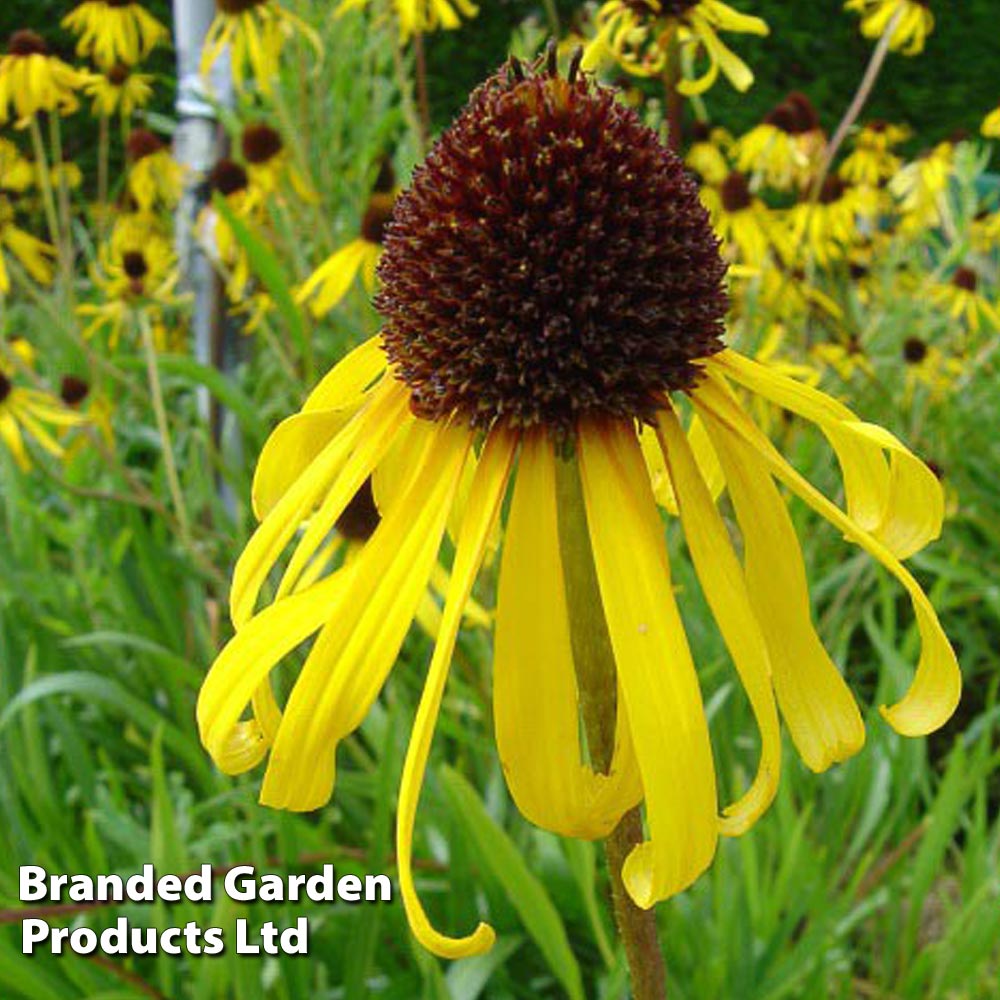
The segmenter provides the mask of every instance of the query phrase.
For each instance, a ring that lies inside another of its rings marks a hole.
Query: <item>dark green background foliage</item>
[[[706,99],[713,117],[738,132],[748,129],[790,90],[803,90],[821,111],[824,126],[832,129],[853,95],[872,50],[872,43],[860,37],[857,15],[842,12],[839,0],[796,2],[792,0],[732,0],[741,11],[762,16],[772,28],[770,37],[728,36],[734,48],[756,72],[758,80],[750,92],[742,96],[720,81]],[[933,143],[961,127],[975,133],[985,113],[1000,101],[1000,50],[997,45],[997,0],[933,0],[937,22],[924,54],[917,58],[890,55],[866,115],[907,123],[920,133],[921,143]],[[540,4],[523,0],[483,0],[475,29],[431,38],[432,98],[439,123],[444,125],[461,104],[464,93],[480,79],[483,67],[501,62],[511,30],[523,17],[533,14],[544,20]],[[581,5],[574,0],[557,4],[566,25]]]
[[[832,127],[854,93],[873,45],[859,36],[857,16],[841,12],[839,0],[824,0],[820,3],[783,0],[734,0],[739,9],[765,17],[773,31],[767,39],[731,35],[733,46],[757,72],[758,81],[747,95],[737,94],[723,82],[712,89],[707,102],[713,117],[738,132],[747,129],[791,89],[803,90],[821,110],[826,127]],[[891,54],[866,114],[908,123],[920,132],[920,142],[930,144],[960,129],[976,132],[984,114],[1000,100],[1000,52],[997,47],[997,0],[934,0],[937,23],[924,55],[913,59]],[[438,125],[446,125],[487,70],[503,61],[513,29],[532,14],[545,24],[545,11],[537,0],[481,0],[480,14],[473,26],[459,32],[437,34],[428,40],[432,103]],[[5,0],[0,11],[0,36],[5,37],[18,27],[30,26],[46,35],[55,48],[71,54],[70,37],[51,28],[72,4],[47,0]],[[577,0],[556,0],[563,26],[570,24],[581,3]],[[162,0],[151,0],[146,5],[165,22],[170,16],[170,4]],[[153,63],[154,72],[169,72],[169,56],[161,51]],[[314,0],[332,8],[336,0]]]

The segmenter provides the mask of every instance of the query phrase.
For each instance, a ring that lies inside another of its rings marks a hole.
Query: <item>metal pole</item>
[[[195,358],[202,363],[225,369],[228,360],[225,348],[223,293],[220,281],[197,239],[196,221],[209,196],[205,179],[222,153],[225,139],[216,119],[216,105],[233,106],[233,93],[228,52],[215,62],[207,81],[202,78],[199,67],[204,39],[216,11],[214,0],[173,0],[174,30],[177,64],[178,88],[175,106],[178,119],[173,145],[175,159],[185,168],[184,187],[175,218],[175,238],[183,286],[194,294],[193,330]],[[199,406],[205,419],[211,419],[214,436],[218,430],[218,413],[213,413],[209,393],[203,389],[199,396]]]

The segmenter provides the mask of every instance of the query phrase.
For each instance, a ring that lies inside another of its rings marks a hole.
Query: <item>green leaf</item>
[[[584,1000],[580,968],[572,952],[562,920],[543,884],[532,873],[511,839],[489,816],[475,790],[456,772],[445,766],[439,772],[455,818],[468,836],[479,864],[490,872],[503,887],[510,903],[518,913],[527,930],[538,946],[553,973],[559,980],[572,1000]]]
[[[268,246],[258,239],[242,219],[234,213],[220,192],[214,192],[213,205],[231,228],[236,239],[247,254],[253,272],[262,282],[274,301],[290,333],[295,340],[307,367],[306,381],[312,383],[312,345],[300,310],[293,299],[287,277],[277,257]]]

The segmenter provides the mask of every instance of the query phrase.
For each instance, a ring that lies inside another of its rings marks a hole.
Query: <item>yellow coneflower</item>
[[[405,42],[417,34],[425,34],[441,30],[454,30],[461,26],[462,18],[469,19],[474,18],[479,12],[478,6],[470,0],[392,0],[397,15],[401,39]],[[368,6],[370,0],[341,0],[336,13],[337,17],[350,10]]]
[[[693,141],[685,156],[685,163],[703,183],[716,186],[723,183],[731,170],[729,159],[733,138],[727,130],[717,127],[711,127],[708,123],[697,121],[693,128]]]
[[[850,382],[858,372],[870,377],[874,377],[874,367],[858,338],[855,334],[844,341],[828,341],[815,344],[811,350],[811,356],[824,367],[831,368],[844,382]]]
[[[783,247],[783,232],[769,208],[751,191],[748,178],[738,171],[731,171],[719,187],[706,186],[701,192],[702,199],[709,210],[713,226],[723,242],[727,259],[731,262],[744,264],[752,268],[760,268],[773,246]]]
[[[17,117],[17,125],[21,127],[40,111],[68,115],[79,108],[77,93],[90,78],[90,74],[72,67],[50,53],[44,39],[33,31],[20,29],[11,36],[7,53],[0,58],[0,123],[8,121],[12,107]]]
[[[66,375],[61,378],[59,396],[63,404],[71,411],[80,414],[86,422],[96,428],[109,449],[114,447],[115,441],[112,420],[113,409],[110,401],[106,396],[95,394],[86,380],[76,375]],[[86,447],[86,438],[79,437],[67,445],[65,458],[69,461],[74,454]]]
[[[14,209],[9,200],[0,194],[0,249],[11,253],[14,257],[33,279],[41,284],[49,284],[53,276],[53,262],[57,255],[54,247],[16,226]],[[10,277],[4,261],[4,254],[0,252],[0,294],[6,294],[10,289]]]
[[[43,450],[56,457],[62,457],[63,448],[46,427],[66,427],[84,422],[84,418],[60,406],[59,400],[44,391],[16,386],[4,371],[0,371],[0,438],[12,455],[18,466],[24,471],[29,471],[33,466],[24,440],[26,436],[37,443]]]
[[[197,229],[203,245],[217,267],[224,273],[227,298],[238,306],[246,300],[251,282],[250,262],[247,254],[227,220],[217,212],[213,204],[208,203],[200,214]],[[242,165],[228,158],[222,158],[214,165],[207,178],[209,191],[222,195],[230,209],[242,219],[258,214],[259,201],[250,190],[248,173]]]
[[[308,303],[314,317],[324,316],[343,300],[359,273],[368,292],[374,291],[376,266],[380,256],[385,230],[392,216],[395,199],[395,180],[391,165],[386,160],[382,166],[360,224],[360,233],[358,237],[336,251],[321,264],[297,291],[296,300],[299,304]]]
[[[268,197],[280,192],[287,183],[303,201],[315,203],[319,198],[293,164],[279,132],[265,123],[258,122],[245,125],[240,138],[240,146],[245,163],[251,197],[255,205]]]
[[[146,57],[157,45],[169,41],[169,30],[135,0],[84,0],[62,19],[61,25],[78,36],[76,51],[78,55],[90,57],[103,70],[119,63],[134,65]]]
[[[746,91],[753,83],[753,72],[718,38],[721,31],[764,36],[770,33],[767,24],[760,18],[743,14],[720,0],[607,0],[599,9],[595,18],[597,31],[584,56],[584,67],[595,67],[608,52],[625,70],[636,75],[658,75],[666,71],[673,47],[705,55],[709,65],[701,77],[680,79],[677,90],[688,95],[702,94],[714,84],[720,71],[738,91]]]
[[[872,187],[878,187],[895,175],[902,164],[902,160],[892,152],[893,148],[910,136],[910,129],[880,120],[863,125],[854,138],[853,149],[840,166],[838,173],[848,183]]]
[[[203,45],[200,72],[205,76],[228,45],[230,50],[233,81],[239,90],[243,89],[248,70],[261,93],[269,95],[279,71],[280,57],[286,38],[293,33],[299,33],[310,43],[319,59],[323,51],[320,39],[309,25],[274,0],[215,0],[216,14],[210,26]]]
[[[0,138],[0,190],[15,193],[22,193],[31,187],[35,180],[35,171],[32,162],[25,157],[14,143],[5,138]]]
[[[83,174],[78,164],[71,160],[63,160],[57,163],[52,163],[48,165],[49,182],[54,190],[64,184],[67,190],[77,190],[83,182]],[[45,186],[41,176],[42,165],[34,164],[37,182],[40,187]]]
[[[789,219],[792,246],[803,246],[820,267],[827,267],[835,260],[842,259],[859,236],[858,220],[871,220],[877,211],[877,193],[870,189],[848,184],[837,175],[831,174],[825,180],[815,201],[803,200],[791,209]]]
[[[925,151],[913,161],[904,165],[889,182],[889,190],[898,203],[898,208],[901,215],[901,229],[910,233],[939,226],[942,218],[942,201],[954,168],[954,145],[945,140],[930,150]]]
[[[20,335],[14,335],[4,342],[6,352],[0,352],[0,369],[9,375],[11,370],[5,363],[4,353],[13,358],[15,367],[21,367],[29,372],[34,369],[37,356],[37,352],[33,344],[26,338]]]
[[[910,336],[904,341],[901,352],[905,370],[905,387],[904,402],[908,405],[912,402],[918,388],[923,388],[932,402],[939,402],[949,394],[955,382],[964,373],[964,366],[960,359],[947,355],[939,348],[916,336]]]
[[[952,320],[962,320],[971,333],[978,333],[984,321],[992,327],[994,331],[1000,332],[1000,312],[982,293],[979,288],[980,280],[976,270],[968,266],[959,266],[954,272],[949,281],[935,284],[930,290],[930,299],[947,310]]]
[[[863,37],[876,40],[882,36],[898,13],[899,18],[890,41],[890,48],[908,56],[918,55],[923,51],[927,36],[933,31],[935,20],[928,0],[845,0],[844,9],[858,13],[861,18],[860,26]]]
[[[98,74],[94,75],[84,88],[87,94],[93,98],[92,114],[108,117],[118,112],[124,117],[128,117],[137,109],[145,106],[152,97],[152,75],[137,72],[128,64],[119,62]]]
[[[814,172],[818,158],[825,144],[825,136],[813,105],[804,94],[792,92],[766,116],[764,121],[735,141],[732,152],[738,169],[759,181],[780,191],[803,185]]]
[[[391,670],[434,565],[450,513],[461,512],[450,586],[402,772],[396,840],[400,888],[411,928],[425,947],[450,958],[482,952],[494,939],[485,923],[467,937],[451,938],[433,928],[416,893],[412,860],[416,810],[460,620],[495,526],[504,520],[492,679],[496,736],[505,779],[522,814],[549,831],[586,838],[604,837],[641,800],[648,840],[631,851],[620,873],[630,896],[644,908],[685,888],[711,863],[719,836],[747,830],[773,800],[780,768],[779,709],[805,762],[818,771],[857,752],[865,741],[861,712],[814,629],[800,547],[777,479],[899,579],[913,603],[923,648],[913,687],[883,715],[898,732],[920,736],[947,721],[960,695],[958,662],[925,595],[900,561],[939,535],[942,513],[941,486],[928,468],[887,431],[859,420],[837,401],[723,347],[725,266],[697,191],[679,159],[611,91],[584,75],[511,62],[479,89],[400,196],[380,264],[382,333],[351,353],[319,383],[300,413],[281,424],[259,462],[254,484],[275,499],[235,568],[230,607],[237,632],[208,673],[197,704],[201,738],[216,761],[225,762],[249,703],[276,664],[312,635],[319,634],[270,734],[261,801],[275,807],[309,811],[327,802],[334,786],[336,745],[360,724]],[[761,764],[746,794],[720,811],[702,695],[672,588],[667,545],[639,439],[639,426],[653,427],[669,474],[688,550],[747,692],[761,731]],[[582,616],[568,557],[592,559],[599,605],[617,674],[618,708],[609,773],[596,773],[582,749],[572,623]],[[732,387],[763,396],[819,425],[843,465],[847,502],[843,511],[796,472],[742,410]],[[405,473],[381,499],[381,522],[349,569],[296,588],[348,502],[394,451],[405,458]],[[681,426],[681,405],[697,412],[720,464],[743,539],[739,558]],[[266,578],[291,542],[291,554],[272,604],[256,610]],[[580,545],[563,548],[560,527],[573,525]]]
[[[94,284],[103,298],[103,302],[82,304],[77,307],[78,315],[91,320],[81,333],[85,340],[99,334],[106,335],[109,347],[114,351],[124,333],[135,333],[140,312],[145,314],[154,330],[159,332],[160,347],[169,336],[161,321],[163,308],[177,305],[179,300],[175,292],[179,274],[175,255],[169,241],[149,236],[143,242],[129,245],[112,240],[102,247],[99,256],[100,270],[94,273]]]
[[[128,163],[127,183],[129,191],[141,212],[149,212],[159,204],[169,209],[176,205],[181,193],[183,177],[182,169],[173,157],[170,147],[160,138],[148,129],[139,128],[131,130],[126,141],[126,155]]]

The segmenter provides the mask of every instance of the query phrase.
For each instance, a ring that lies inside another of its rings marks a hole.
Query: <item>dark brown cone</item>
[[[268,0],[216,0],[216,7],[218,11],[227,14],[239,14],[249,10],[254,7],[263,5]]]
[[[752,203],[752,196],[746,176],[738,171],[732,171],[720,187],[720,195],[724,209],[729,213],[735,213],[747,209]]]
[[[144,254],[140,251],[133,250],[124,252],[122,259],[123,270],[129,278],[135,280],[143,278],[148,272],[148,266]]]
[[[263,123],[256,123],[247,126],[244,130],[241,137],[241,146],[244,157],[248,163],[256,165],[265,163],[281,152],[283,145],[281,135],[274,129]]]
[[[521,427],[543,425],[561,437],[583,416],[650,420],[669,392],[691,388],[698,377],[698,361],[721,350],[727,300],[722,284],[725,268],[705,210],[679,158],[605,87],[571,70],[569,79],[512,61],[474,92],[467,107],[440,138],[400,199],[386,231],[376,306],[385,318],[383,337],[389,359],[412,393],[412,409],[423,418],[444,419],[455,413],[479,428],[502,422]]]
[[[105,74],[109,82],[115,86],[122,86],[127,80],[131,73],[131,69],[126,63],[116,63]]]
[[[362,238],[369,242],[381,245],[383,241],[386,228],[392,217],[395,198],[392,194],[373,193],[362,219],[360,229]]]
[[[165,148],[165,143],[152,132],[146,129],[141,128],[132,130],[126,141],[126,150],[129,159],[134,162],[156,153]]]
[[[241,165],[230,159],[220,159],[209,174],[209,185],[213,191],[220,191],[225,197],[247,188],[248,178],[245,170]]]
[[[8,50],[11,55],[26,56],[36,54],[47,55],[49,51],[48,46],[44,39],[35,32],[27,29],[22,29],[15,32],[10,36]]]
[[[89,385],[85,380],[73,375],[66,375],[61,379],[60,396],[63,402],[68,406],[74,407],[80,404],[89,395]]]
[[[345,537],[351,540],[365,541],[371,537],[380,522],[380,515],[375,503],[370,478],[367,478],[351,500],[336,523],[337,530]]]
[[[972,292],[976,292],[978,285],[978,277],[975,271],[965,266],[956,269],[952,279],[953,285],[961,289]]]
[[[904,359],[907,364],[915,365],[921,362],[926,358],[928,349],[925,341],[918,337],[913,336],[906,339],[903,346],[903,355]]]
[[[13,388],[12,384],[8,377],[2,372],[0,372],[0,403],[2,403],[6,400]]]

